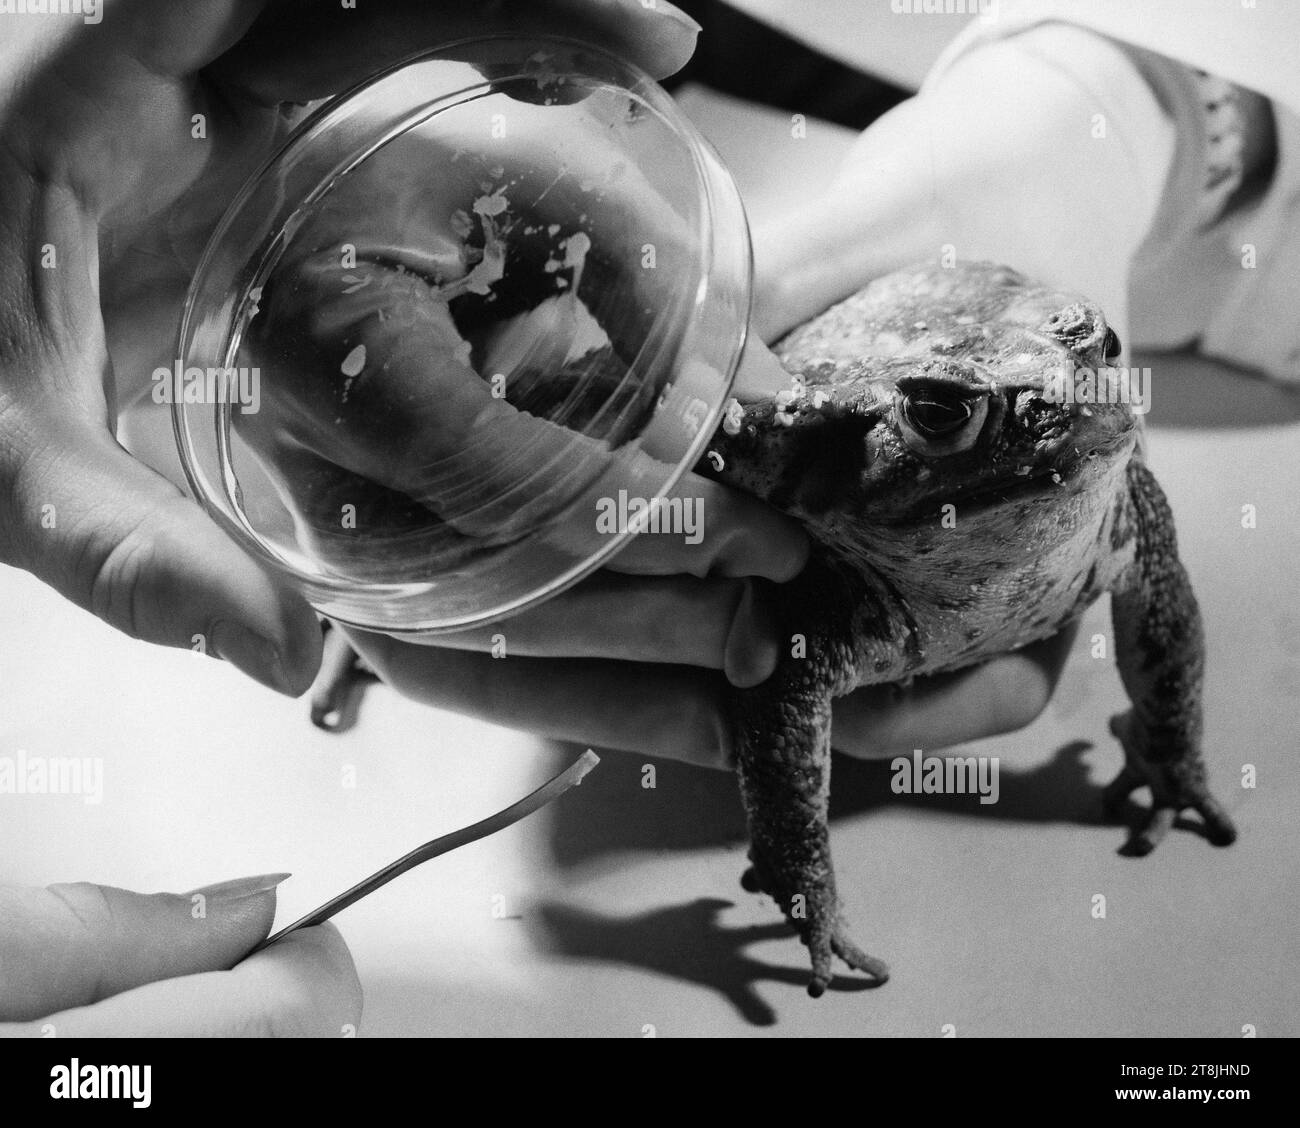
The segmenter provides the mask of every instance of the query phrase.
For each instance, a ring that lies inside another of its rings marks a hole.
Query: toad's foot
[[[834,903],[834,894],[828,899],[814,893],[806,899],[789,898],[785,901],[761,880],[757,866],[752,866],[742,874],[741,885],[746,891],[754,893],[767,892],[780,902],[789,922],[797,929],[801,940],[809,949],[812,967],[812,976],[807,989],[810,996],[816,998],[822,995],[833,978],[832,957],[838,957],[855,970],[864,972],[876,979],[876,986],[882,985],[889,979],[889,969],[885,962],[865,953],[849,938],[846,924]]]
[[[1103,808],[1108,817],[1119,818],[1132,791],[1149,785],[1153,798],[1151,813],[1145,826],[1135,833],[1125,851],[1137,856],[1146,856],[1159,844],[1184,808],[1193,808],[1202,818],[1207,839],[1215,845],[1226,846],[1235,840],[1237,831],[1230,817],[1209,791],[1205,778],[1205,765],[1199,758],[1154,764],[1145,754],[1138,726],[1131,710],[1111,718],[1110,729],[1124,747],[1126,764],[1103,793]]]

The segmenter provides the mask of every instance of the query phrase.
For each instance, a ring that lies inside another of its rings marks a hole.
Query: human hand
[[[243,958],[271,929],[280,874],[206,886],[189,894],[141,894],[82,882],[43,888],[0,886],[0,1037],[297,1037],[338,1037],[355,1034],[362,1011],[361,991],[350,954],[337,930],[330,924],[299,931],[259,953]]]
[[[117,405],[171,359],[177,311],[200,250],[235,190],[277,145],[289,125],[279,106],[331,94],[376,67],[463,35],[553,27],[611,45],[660,76],[678,68],[691,52],[695,28],[664,3],[649,10],[635,0],[564,0],[544,8],[525,2],[494,4],[484,13],[462,3],[395,3],[344,11],[292,0],[118,0],[95,27],[67,23],[0,55],[0,196],[6,204],[0,223],[0,406],[0,561],[27,569],[117,628],[149,641],[192,648],[197,642],[282,692],[302,693],[319,665],[320,634],[311,608],[259,568],[175,488],[128,455],[113,439]],[[205,136],[196,138],[195,114],[203,117]]]
[[[567,594],[579,621],[611,620],[629,632],[628,649],[677,646],[680,653],[701,655],[695,668],[652,660],[532,657],[493,658],[489,635],[504,630],[511,646],[526,654],[547,653],[565,633],[565,614],[553,611],[555,600],[532,612],[498,627],[484,628],[474,650],[415,645],[385,635],[347,630],[347,636],[371,668],[400,694],[429,705],[560,740],[724,768],[733,764],[726,678],[721,672],[729,642],[725,631],[705,634],[694,629],[693,604],[663,594],[652,611],[672,610],[672,618],[642,613],[618,588],[599,577]],[[861,759],[885,758],[917,748],[938,749],[1019,729],[1035,720],[1051,698],[1077,632],[1073,626],[1050,638],[966,671],[916,679],[906,691],[889,686],[864,687],[834,703],[835,749]],[[766,634],[746,640],[755,650],[769,644]],[[753,609],[733,617],[739,622],[764,614]]]

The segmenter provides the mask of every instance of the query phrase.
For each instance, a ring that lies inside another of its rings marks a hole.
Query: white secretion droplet
[[[738,435],[742,428],[744,417],[744,409],[737,399],[732,398],[727,402],[723,424],[723,429],[726,434],[733,436]]]
[[[354,348],[345,358],[341,366],[342,374],[353,379],[363,371],[366,361],[366,347],[362,344]]]

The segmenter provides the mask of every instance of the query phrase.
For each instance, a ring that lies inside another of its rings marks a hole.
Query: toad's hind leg
[[[1133,708],[1112,720],[1112,730],[1124,747],[1125,766],[1103,795],[1107,814],[1118,815],[1132,791],[1149,785],[1153,799],[1150,819],[1129,843],[1128,851],[1142,856],[1155,848],[1184,808],[1193,807],[1204,821],[1206,836],[1217,845],[1229,845],[1237,835],[1231,819],[1209,792],[1201,748],[1204,647],[1199,608],[1178,554],[1172,515],[1160,487],[1144,464],[1134,461],[1128,470],[1127,529],[1135,540],[1135,558],[1114,587],[1112,607],[1117,663]]]
[[[808,946],[813,974],[807,992],[817,998],[831,982],[834,955],[883,983],[889,975],[886,964],[863,953],[849,938],[839,905],[830,854],[828,819],[830,763],[831,676],[817,646],[809,639],[809,658],[786,658],[771,679],[758,688],[735,693],[735,728],[738,775],[749,828],[751,868],[741,880],[749,891],[763,891],[772,896]]]

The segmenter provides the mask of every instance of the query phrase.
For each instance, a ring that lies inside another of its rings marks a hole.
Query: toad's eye
[[[903,399],[903,411],[907,422],[922,436],[928,438],[940,438],[950,435],[965,426],[970,418],[973,410],[971,401],[938,397],[928,393],[918,393]]]
[[[908,446],[918,453],[936,456],[960,452],[969,448],[978,437],[987,415],[987,396],[982,394],[972,396],[968,391],[939,386],[909,388],[899,400],[899,424],[902,435]]]
[[[1105,360],[1112,360],[1118,358],[1122,351],[1122,345],[1118,336],[1114,330],[1108,327],[1104,342],[1103,351]]]

